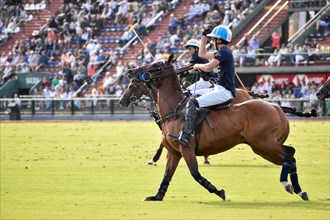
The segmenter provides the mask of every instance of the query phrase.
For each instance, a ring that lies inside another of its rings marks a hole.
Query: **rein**
[[[178,104],[170,113],[163,115],[163,116],[158,113],[160,112],[155,112],[159,115],[159,119],[156,120],[156,123],[162,123],[162,122],[177,116],[179,115],[179,109],[182,104],[185,101],[186,97],[185,95],[183,98]],[[147,82],[146,85],[147,88],[151,97],[151,99],[154,104],[154,106],[158,106],[156,104],[156,100],[154,99],[156,93],[157,88],[153,88],[155,87],[149,82]],[[169,105],[169,104],[166,99],[167,104]],[[155,95],[154,97],[153,94]],[[154,113],[154,110],[153,111]]]
[[[192,68],[192,64],[179,70],[175,71],[168,70],[170,69],[174,69],[173,65],[167,62],[163,62],[160,64],[152,64],[151,67],[153,68],[141,68],[129,71],[128,76],[131,82],[136,81],[140,81],[144,82],[149,92],[151,99],[153,103],[158,103],[155,99],[158,89],[162,80],[173,76],[177,77],[177,75]],[[179,115],[179,111],[180,107],[185,101],[187,97],[183,96],[182,100],[175,107],[171,107],[167,99],[163,99],[172,110],[172,111],[164,115],[159,114],[152,109],[151,113],[157,113],[161,117],[155,122],[163,122]],[[158,90],[158,96],[161,97],[162,95]],[[146,106],[146,107],[150,113],[150,110]]]

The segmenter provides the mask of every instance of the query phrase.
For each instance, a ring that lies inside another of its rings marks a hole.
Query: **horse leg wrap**
[[[166,193],[169,185],[169,182],[167,180],[163,180],[160,185],[160,186],[156,195],[157,200],[162,200]]]
[[[163,148],[159,148],[154,156],[152,160],[154,161],[152,162],[157,162],[159,159],[162,153]]]
[[[208,180],[201,176],[199,172],[195,175],[193,175],[194,179],[201,185],[205,188],[211,193],[215,192],[216,188],[215,186],[211,184]]]
[[[291,193],[292,194],[294,190],[293,186],[292,185],[288,183],[288,177],[292,164],[292,159],[295,152],[295,149],[292,147],[283,145],[283,149],[285,153],[285,157],[283,161],[281,173],[280,177],[280,181],[287,192]]]
[[[226,199],[226,195],[224,190],[223,189],[219,190],[212,184],[206,179],[200,175],[199,171],[197,174],[193,174],[194,179],[201,185],[205,188],[211,193],[215,193],[217,195],[225,201]]]
[[[292,161],[288,159],[284,159],[284,161],[282,165],[282,168],[280,178],[280,182],[286,182],[288,181],[288,177],[291,166]]]
[[[294,191],[296,194],[300,193],[302,191],[300,186],[299,184],[297,170],[295,157],[294,159],[293,157],[291,167],[289,173],[290,171],[290,177],[292,185],[293,185]]]
[[[283,149],[285,153],[285,157],[283,161],[281,174],[280,177],[280,181],[283,182],[287,182],[290,169],[290,168],[292,164],[292,159],[295,152],[295,150],[294,148],[289,146],[283,145]],[[284,187],[286,187],[285,185]]]
[[[294,156],[295,152],[295,149],[293,147],[284,145],[282,146],[285,153],[285,158],[287,158],[291,160]]]

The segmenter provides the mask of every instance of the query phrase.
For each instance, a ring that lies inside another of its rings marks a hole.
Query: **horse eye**
[[[151,66],[155,68],[158,66],[158,65],[156,63]]]

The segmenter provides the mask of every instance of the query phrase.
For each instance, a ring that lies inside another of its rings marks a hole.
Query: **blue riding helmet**
[[[223,25],[219,25],[214,28],[210,34],[207,34],[207,37],[216,38],[221,39],[228,42],[228,43],[231,42],[232,38],[232,34],[231,30],[227,27]]]

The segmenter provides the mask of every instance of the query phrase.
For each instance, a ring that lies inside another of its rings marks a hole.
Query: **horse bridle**
[[[161,80],[171,76],[176,75],[176,71],[165,71],[172,68],[174,68],[172,64],[166,61],[161,61],[163,62],[158,62],[150,65],[153,68],[148,68],[142,67],[134,69],[129,70],[128,73],[128,79],[132,82],[137,82],[142,81],[146,83],[153,82],[158,82],[158,84]]]
[[[159,88],[161,80],[178,74],[178,71],[166,71],[169,69],[174,68],[172,64],[166,61],[161,62],[155,63],[151,65],[152,69],[141,67],[136,69],[132,69],[128,71],[128,77],[132,83],[138,86],[137,83],[141,81],[144,82],[149,92],[151,98],[154,103],[156,103],[156,100],[154,100],[154,95],[156,94],[156,90]],[[159,121],[163,121],[176,116],[179,115],[179,109],[182,104],[185,101],[186,97],[184,96],[182,100],[181,100],[175,108],[171,107],[173,110],[169,113],[165,115],[160,117]],[[129,101],[132,101],[131,97]],[[191,68],[190,66],[187,68]],[[166,98],[165,101],[167,102]],[[186,70],[181,70],[184,71]]]

